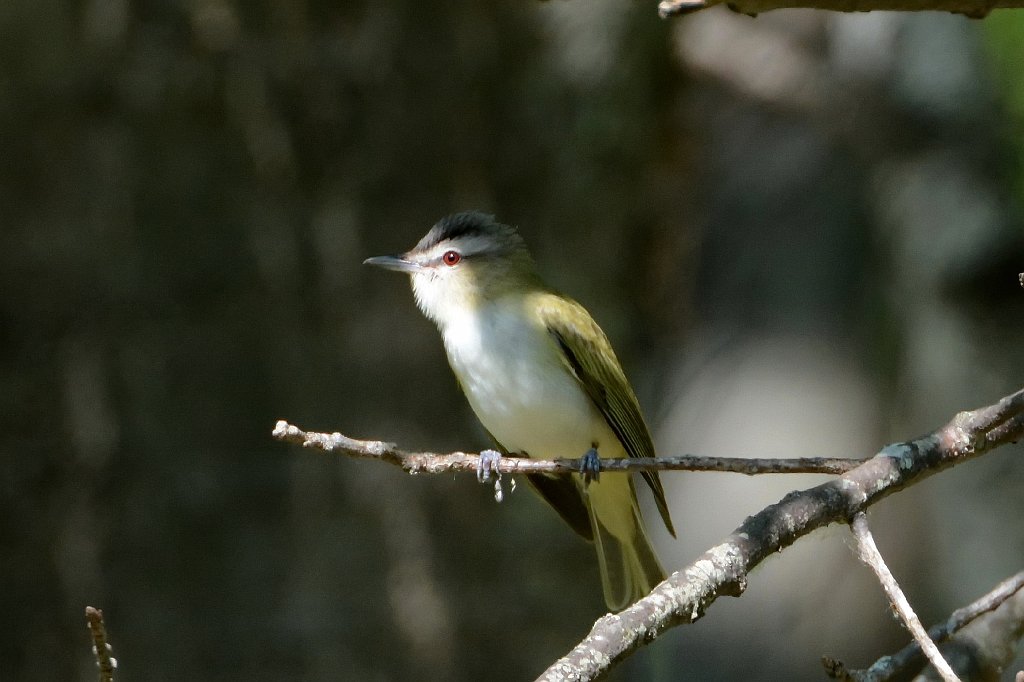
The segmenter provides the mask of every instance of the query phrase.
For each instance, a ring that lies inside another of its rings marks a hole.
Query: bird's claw
[[[583,476],[584,483],[588,484],[599,480],[601,466],[600,462],[600,458],[596,448],[590,448],[582,457],[580,461],[579,473]]]
[[[495,478],[494,487],[494,494],[495,500],[499,503],[503,501],[504,494],[501,482],[501,474],[498,468],[499,463],[502,457],[501,453],[488,449],[480,452],[477,468],[477,475],[479,483],[485,483],[489,481],[493,472]],[[513,477],[512,482],[512,490],[514,493],[515,487],[515,480]]]
[[[502,456],[499,452],[489,449],[480,452],[477,468],[477,475],[479,483],[484,483],[489,481],[492,473],[499,477],[498,464]]]

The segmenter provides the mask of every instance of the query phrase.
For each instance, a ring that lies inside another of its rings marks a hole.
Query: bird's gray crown
[[[525,248],[524,243],[515,228],[496,221],[493,215],[476,211],[467,211],[446,216],[436,223],[414,248],[415,252],[424,252],[445,241],[466,240],[471,239],[479,243],[486,243],[489,251],[499,252]]]

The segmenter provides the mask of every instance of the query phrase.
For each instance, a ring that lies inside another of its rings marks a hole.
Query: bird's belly
[[[542,377],[534,368],[538,364],[528,361],[517,363],[506,358],[493,362],[479,372],[467,372],[462,379],[464,389],[471,405],[481,423],[508,452],[543,459],[580,457],[596,445],[600,456],[607,458],[625,457],[624,449],[576,379],[563,366],[551,366]],[[631,537],[635,527],[633,491],[627,476],[611,474],[585,488],[588,503],[605,528],[617,537]]]
[[[600,413],[590,400],[579,383],[550,347],[533,347],[526,342],[505,344],[503,352],[452,352],[449,358],[473,410],[483,425],[506,450],[513,453],[523,453],[536,458],[579,457],[594,445],[612,447],[618,443]],[[606,456],[615,455],[600,450]]]
[[[514,396],[498,395],[488,392],[474,394],[470,402],[480,421],[501,445],[511,452],[522,453],[538,458],[579,457],[600,440],[592,410],[574,392],[552,390],[546,386],[542,391],[526,391]]]

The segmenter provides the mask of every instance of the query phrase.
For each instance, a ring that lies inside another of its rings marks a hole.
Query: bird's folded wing
[[[572,371],[631,457],[656,457],[651,436],[641,413],[638,401],[623,371],[605,334],[584,308],[576,302],[552,293],[544,293],[537,308],[541,321],[562,352],[568,368]],[[669,532],[675,534],[661,482],[656,472],[641,472],[644,479],[652,489],[659,512]]]

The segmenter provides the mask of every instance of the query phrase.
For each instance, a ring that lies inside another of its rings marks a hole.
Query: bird
[[[596,546],[605,604],[617,612],[651,591],[666,575],[645,531],[632,473],[598,476],[600,457],[655,457],[655,448],[636,396],[605,333],[581,304],[544,284],[519,230],[477,210],[444,216],[412,249],[402,254],[367,258],[365,264],[409,274],[417,308],[438,327],[451,368],[473,412],[498,448],[481,451],[481,472],[486,476],[504,454],[544,459],[582,457],[581,475],[530,474],[526,477],[531,486],[577,533]],[[651,490],[664,526],[674,538],[675,531],[658,473],[645,470],[641,475]]]

